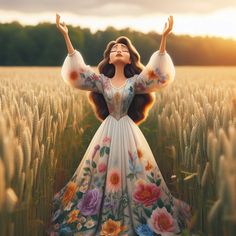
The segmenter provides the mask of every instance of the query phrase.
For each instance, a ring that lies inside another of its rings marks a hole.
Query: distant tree
[[[55,24],[44,22],[34,26],[22,26],[17,20],[10,23],[0,24],[0,65],[20,65],[29,66],[33,65],[44,66],[61,66],[67,53],[66,45],[63,38],[55,26]],[[167,44],[167,50],[173,60],[175,65],[236,65],[236,41],[232,39],[225,39],[218,37],[194,37],[187,35],[178,35],[171,34],[168,39]],[[102,59],[104,50],[108,42],[115,39],[121,35],[129,37],[141,55],[141,60],[143,64],[147,63],[152,53],[158,49],[160,44],[161,35],[153,31],[146,33],[139,32],[129,28],[118,30],[111,26],[107,27],[104,31],[99,30],[93,33],[87,28],[75,27],[68,25],[69,32],[71,40],[75,48],[81,52],[87,64],[93,66],[98,64]]]

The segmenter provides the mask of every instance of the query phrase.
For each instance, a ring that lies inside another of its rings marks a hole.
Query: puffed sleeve
[[[68,84],[73,87],[83,90],[92,91],[100,93],[103,93],[103,85],[102,81],[103,77],[102,74],[97,75],[92,69],[89,65],[86,65],[80,52],[76,50],[71,54],[68,54],[65,59],[62,66],[61,71],[61,75],[63,80]]]
[[[159,50],[155,52],[154,52],[151,57],[148,63],[142,71],[141,73],[134,76],[134,83],[135,93],[139,94],[143,93],[147,93],[154,92],[160,89],[165,87],[169,84],[174,81],[175,77],[175,68],[171,58],[167,52],[160,53]]]

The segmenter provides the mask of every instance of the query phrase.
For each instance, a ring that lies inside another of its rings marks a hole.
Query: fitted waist
[[[127,116],[129,117],[128,114],[124,114],[118,117],[113,116],[115,115],[110,114],[107,116],[110,116],[117,120],[118,121],[123,118]]]

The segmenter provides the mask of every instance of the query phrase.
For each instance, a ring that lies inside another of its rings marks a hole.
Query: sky
[[[174,19],[174,23],[172,33],[178,35],[187,34],[193,36],[217,36],[227,38],[236,39],[236,0],[118,0],[54,0],[0,0],[0,22],[4,23],[16,20],[25,25],[35,25],[40,22],[48,22],[55,23],[55,16],[57,12],[61,16],[61,20],[67,24],[90,28],[93,33],[99,30],[103,30],[110,26],[120,29],[128,27],[145,33],[150,31],[154,31],[158,33],[162,32],[164,25],[168,20],[168,16],[172,15]]]

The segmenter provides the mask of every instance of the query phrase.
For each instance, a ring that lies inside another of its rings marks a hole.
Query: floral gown
[[[69,85],[82,90],[93,91],[103,94],[108,106],[109,114],[99,127],[91,141],[78,167],[70,181],[58,192],[53,197],[53,213],[51,219],[51,225],[46,231],[51,235],[99,236],[97,235],[118,236],[124,235],[131,236],[150,236],[154,235],[169,236],[180,234],[187,224],[191,217],[190,206],[185,202],[172,196],[167,187],[150,148],[143,134],[139,128],[127,114],[128,109],[135,94],[155,92],[173,82],[175,77],[175,69],[171,58],[167,52],[162,53],[158,51],[154,52],[146,66],[140,74],[126,79],[125,83],[118,88],[111,83],[111,79],[102,74],[98,75],[92,71],[91,67],[86,65],[80,52],[76,50],[73,54],[68,54],[64,61],[61,72],[63,80]]]

